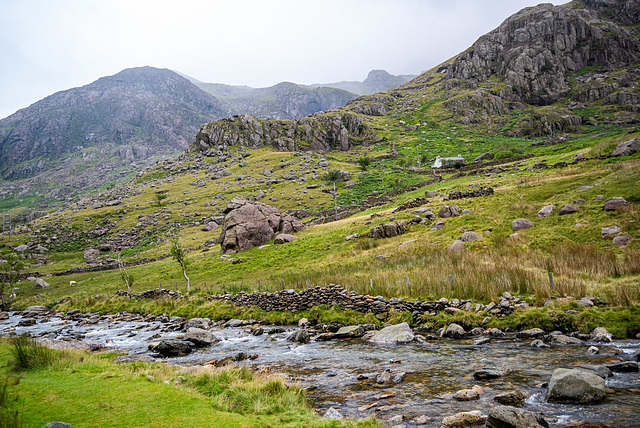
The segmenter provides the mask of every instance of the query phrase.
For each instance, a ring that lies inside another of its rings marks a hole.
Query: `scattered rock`
[[[149,351],[156,352],[166,357],[183,356],[187,355],[192,352],[193,343],[187,341],[176,339],[164,339],[160,341],[152,343],[148,345]]]
[[[41,278],[37,278],[35,282],[32,287],[33,289],[42,288],[46,288],[50,286],[49,283],[48,283]]]
[[[491,410],[486,421],[486,426],[492,428],[542,428],[549,427],[547,423],[532,412],[525,410],[509,406],[497,406]],[[544,424],[539,423],[544,421]]]
[[[630,235],[626,234],[624,235],[616,236],[613,240],[613,244],[620,246],[624,246],[628,244],[632,241],[632,237]]]
[[[487,420],[487,415],[477,410],[467,412],[461,412],[451,416],[446,417],[443,419],[441,427],[446,428],[478,426],[483,426]]]
[[[545,331],[539,328],[531,328],[533,329],[524,330],[517,333],[516,332],[516,337],[521,338],[535,338],[542,337],[545,333]]]
[[[525,229],[531,228],[534,224],[532,222],[528,220],[523,218],[521,218],[513,220],[512,225],[512,229],[514,232]]]
[[[183,340],[191,342],[198,347],[204,347],[209,346],[214,343],[221,341],[208,331],[200,328],[194,327],[190,327],[184,335]]]
[[[453,252],[458,252],[464,250],[465,246],[465,243],[461,240],[456,240],[452,245],[447,248],[448,251]]]
[[[561,216],[575,213],[579,211],[579,207],[577,205],[571,204],[567,204],[561,208],[558,214],[559,215]]]
[[[372,228],[369,232],[368,236],[374,239],[391,238],[405,233],[407,229],[406,221],[402,220],[396,223],[385,223]]]
[[[233,199],[224,210],[225,215],[223,229],[220,238],[222,242],[221,247],[223,254],[236,252],[262,245],[274,238],[277,231],[286,234],[301,231],[305,227],[293,216],[281,213],[274,207],[258,202],[253,202],[243,199]]]
[[[503,376],[503,371],[497,369],[491,368],[484,368],[482,369],[476,370],[473,375],[474,378],[478,380],[493,379],[498,378]]]
[[[609,332],[606,328],[602,327],[596,327],[590,334],[590,339],[596,342],[604,342],[608,343],[612,342],[613,338],[613,334]]]
[[[280,245],[292,242],[296,240],[297,236],[289,234],[282,233],[282,234],[277,235],[274,240],[274,245]]]
[[[523,405],[526,398],[522,392],[518,390],[510,391],[495,396],[494,401],[507,406],[519,407]]]
[[[616,236],[615,235],[619,234],[622,230],[619,226],[615,225],[611,226],[607,227],[601,228],[601,238],[604,239],[612,239]]]
[[[577,338],[568,336],[561,334],[553,334],[548,339],[549,343],[559,346],[570,346],[583,345],[583,341]]]
[[[304,344],[309,343],[310,339],[309,331],[303,328],[299,329],[289,336],[287,340],[298,343]]]
[[[474,232],[468,231],[470,232],[464,232],[461,238],[462,243],[463,242],[469,242],[483,239],[483,235],[479,234],[481,233]]]
[[[42,428],[72,428],[72,425],[67,423],[61,422],[50,422],[43,426]]]
[[[434,224],[431,229],[434,230],[439,230],[444,229],[445,225],[443,222],[438,222]]]
[[[481,397],[480,396],[479,392],[475,389],[464,389],[454,393],[453,398],[454,399],[458,401],[468,401],[477,400]]]
[[[639,372],[638,362],[633,361],[625,361],[617,363],[611,364],[605,366],[613,372]]]
[[[327,410],[322,418],[323,419],[327,419],[340,420],[344,419],[344,416],[336,409],[332,407]]]

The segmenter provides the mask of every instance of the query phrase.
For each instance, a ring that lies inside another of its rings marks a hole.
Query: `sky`
[[[284,81],[306,84],[354,80],[363,81],[371,69],[383,69],[393,74],[418,74],[435,66],[471,46],[479,37],[495,28],[510,15],[525,7],[536,5],[534,0],[181,0],[0,0],[0,119],[55,92],[84,85],[127,68],[145,65],[176,70],[204,82],[265,87]]]

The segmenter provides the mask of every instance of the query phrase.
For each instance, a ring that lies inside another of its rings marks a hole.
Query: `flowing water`
[[[487,413],[495,403],[492,398],[503,392],[516,389],[528,396],[523,408],[542,413],[552,427],[640,427],[640,375],[636,373],[616,373],[606,380],[607,398],[603,403],[589,405],[553,404],[544,401],[545,385],[554,369],[611,363],[620,359],[611,353],[616,348],[630,354],[640,347],[640,340],[619,341],[609,344],[597,344],[601,351],[599,355],[592,356],[587,353],[588,346],[556,347],[541,349],[529,347],[530,340],[520,340],[513,337],[494,339],[483,345],[472,344],[477,338],[466,340],[443,339],[406,345],[384,346],[368,344],[356,339],[349,339],[299,344],[286,341],[291,331],[270,335],[253,336],[242,328],[219,328],[211,331],[222,340],[210,347],[198,350],[185,357],[158,359],[174,365],[193,365],[239,353],[259,355],[256,360],[238,363],[242,365],[270,367],[272,371],[285,374],[289,380],[303,385],[321,415],[331,406],[346,416],[358,418],[374,415],[383,420],[398,415],[404,415],[406,427],[416,425],[419,417],[429,426],[439,426],[443,417],[464,411],[481,410]],[[103,321],[91,325],[51,318],[30,327],[16,327],[15,333],[27,332],[33,336],[48,335],[75,337],[132,354],[146,353],[148,344],[159,334],[161,338],[174,337],[181,333],[169,331],[168,325],[157,322]],[[459,402],[452,398],[453,392],[475,386],[483,388],[479,401]],[[476,370],[488,367],[506,371],[502,377],[490,380],[475,380],[473,374]],[[376,375],[388,369],[392,376],[403,372],[405,377],[398,383],[376,384]],[[0,321],[0,331],[16,326],[21,317],[13,314],[8,320]]]

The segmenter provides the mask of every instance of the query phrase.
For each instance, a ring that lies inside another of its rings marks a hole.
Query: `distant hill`
[[[311,114],[344,106],[348,102],[358,95],[340,89],[325,87],[312,88],[288,82],[282,82],[268,88],[253,88],[246,86],[236,86],[213,83],[205,83],[191,77],[185,76],[200,88],[225,103],[226,107],[232,114],[239,115],[247,113],[263,119],[298,119]]]
[[[182,75],[199,87],[225,103],[230,112],[237,115],[250,114],[261,119],[298,119],[322,111],[330,110],[344,106],[350,101],[359,96],[384,91],[396,86],[402,85],[416,76],[410,75],[394,76],[383,70],[372,70],[363,82],[353,81],[346,81],[323,84],[301,85],[289,82],[282,82],[268,88],[254,88],[246,86],[235,86],[216,83],[206,83],[185,75]]]
[[[371,70],[364,82],[354,81],[345,81],[323,84],[313,84],[308,86],[315,88],[323,86],[341,89],[360,95],[368,95],[384,91],[403,84],[418,76],[414,75],[392,75],[384,70]]]

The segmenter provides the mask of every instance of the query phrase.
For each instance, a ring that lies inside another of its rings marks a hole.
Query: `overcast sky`
[[[0,119],[55,92],[87,84],[103,76],[114,74],[126,68],[146,65],[176,70],[202,81],[263,87],[286,81],[305,84],[364,79],[371,69],[384,69],[393,74],[418,74],[466,49],[480,36],[496,27],[506,18],[522,8],[538,4],[535,0],[251,0],[176,0],[0,0]]]

